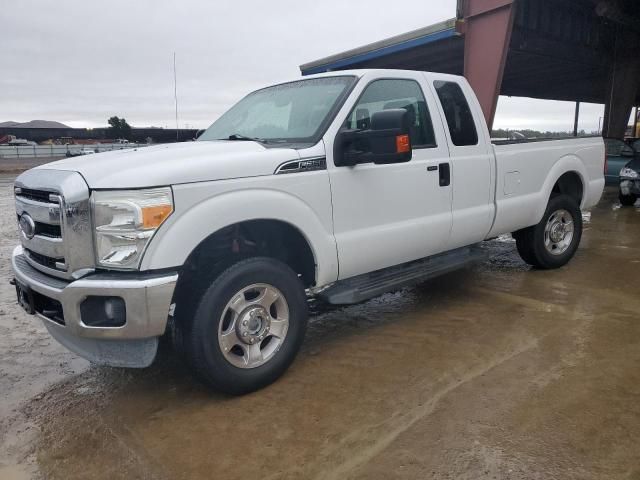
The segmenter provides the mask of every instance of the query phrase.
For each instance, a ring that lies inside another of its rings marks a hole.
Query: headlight
[[[622,177],[634,179],[638,178],[639,176],[638,172],[630,168],[626,167],[624,167],[620,172],[620,177]]]
[[[157,229],[173,211],[172,190],[168,187],[163,187],[143,190],[113,191],[94,191],[92,195],[92,204],[95,233],[96,260],[97,265],[109,268],[126,269],[134,269],[138,268],[144,250]]]

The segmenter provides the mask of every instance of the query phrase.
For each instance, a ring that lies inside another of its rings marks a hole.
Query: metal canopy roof
[[[597,0],[519,0],[501,87],[500,94],[544,99],[606,103],[614,51],[621,41],[637,58],[640,53],[640,9],[634,0],[605,1]],[[390,68],[433,71],[462,75],[464,66],[464,38],[456,27],[460,20],[456,18],[299,66],[303,75],[350,68]],[[640,104],[640,91],[638,91],[636,104]]]
[[[354,65],[360,66],[361,62],[367,62],[365,68],[377,68],[376,61],[381,59],[385,64],[392,60],[388,57],[392,55],[394,61],[401,55],[409,53],[409,58],[426,49],[421,47],[430,46],[426,50],[449,44],[451,40],[458,39],[458,35],[455,29],[456,20],[455,18],[431,26],[412,31],[335,55],[301,65],[300,69],[304,75],[349,68],[354,68]],[[397,68],[384,66],[380,68]]]

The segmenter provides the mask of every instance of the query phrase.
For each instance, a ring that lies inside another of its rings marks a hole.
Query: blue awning
[[[417,30],[345,52],[301,65],[300,68],[302,75],[306,75],[350,68],[360,63],[376,59],[421,46],[447,39],[458,35],[455,29],[455,18],[432,26]]]

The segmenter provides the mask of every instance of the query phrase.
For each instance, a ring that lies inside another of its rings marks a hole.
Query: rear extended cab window
[[[445,115],[452,143],[456,146],[469,146],[478,144],[478,136],[473,116],[466,98],[459,84],[455,82],[436,80],[434,85]]]

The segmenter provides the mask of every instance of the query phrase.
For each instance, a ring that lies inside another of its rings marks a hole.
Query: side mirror
[[[390,109],[374,113],[371,118],[370,127],[364,130],[342,130],[338,133],[334,142],[334,161],[337,166],[353,166],[359,163],[367,163],[384,164],[406,162],[412,159],[412,150],[409,125],[409,116],[406,109]]]

